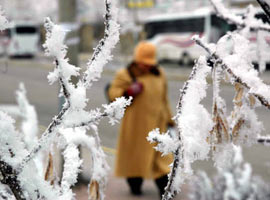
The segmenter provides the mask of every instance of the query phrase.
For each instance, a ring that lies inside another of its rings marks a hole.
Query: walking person
[[[139,43],[135,49],[133,61],[128,67],[119,70],[109,89],[109,98],[113,100],[118,97],[124,96],[128,97],[132,95],[133,99],[131,106],[128,107],[122,120],[118,142],[117,151],[115,171],[116,176],[126,178],[132,195],[142,195],[142,183],[145,178],[150,178],[154,180],[159,190],[160,197],[164,193],[164,189],[168,181],[167,175],[170,170],[169,166],[172,162],[172,155],[164,156],[153,148],[155,144],[150,144],[146,138],[152,129],[159,128],[161,132],[165,132],[169,126],[173,126],[174,122],[170,119],[172,117],[167,97],[167,83],[163,69],[158,65],[156,55],[156,47],[150,43],[144,41]]]

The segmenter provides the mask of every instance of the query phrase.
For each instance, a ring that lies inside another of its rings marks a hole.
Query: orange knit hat
[[[134,61],[138,63],[142,63],[148,65],[153,66],[157,64],[156,53],[156,47],[152,44],[148,42],[144,41],[141,41],[135,48],[134,57]]]

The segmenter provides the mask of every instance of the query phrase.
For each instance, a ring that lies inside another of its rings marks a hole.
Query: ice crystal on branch
[[[104,113],[105,112],[109,118],[110,125],[111,124],[113,125],[117,122],[122,118],[124,114],[125,108],[131,104],[132,97],[131,96],[128,100],[124,97],[119,97],[121,98],[116,98],[116,100],[108,105],[103,105],[103,106],[105,109]]]
[[[111,54],[112,50],[115,46],[119,39],[119,29],[120,27],[117,21],[118,13],[116,7],[116,1],[112,0],[105,0],[106,4],[105,25],[105,31],[104,38],[100,41],[98,45],[94,50],[93,56],[92,57],[89,61],[87,65],[87,70],[83,79],[83,81],[86,87],[91,87],[94,81],[100,80],[99,79],[103,70],[103,67],[112,59],[112,55]]]
[[[165,155],[166,155],[172,152],[175,152],[176,150],[179,146],[180,145],[179,142],[175,141],[175,139],[170,135],[169,131],[165,134],[160,134],[160,133],[159,129],[156,129],[152,131],[148,134],[147,140],[152,143],[157,143],[157,146],[154,148],[158,151],[162,152],[162,156]]]

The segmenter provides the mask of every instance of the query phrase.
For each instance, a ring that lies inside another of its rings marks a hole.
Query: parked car
[[[16,56],[25,56],[34,57],[37,53],[39,49],[38,42],[39,44],[40,35],[38,27],[36,24],[29,22],[18,22],[16,23],[15,23],[14,27],[9,29],[9,41],[7,47],[7,55],[11,57]]]

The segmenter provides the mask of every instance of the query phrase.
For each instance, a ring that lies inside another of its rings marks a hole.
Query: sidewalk
[[[128,186],[125,181],[124,179],[117,178],[110,174],[109,179],[105,193],[106,196],[105,199],[110,200],[159,200],[158,191],[153,181],[149,180],[145,180],[143,184],[143,195],[138,197],[130,195]],[[76,193],[76,199],[79,200],[88,200],[87,187],[86,185],[80,185],[75,189]],[[182,189],[181,195],[179,194],[176,198],[175,196],[175,200],[187,200],[187,187],[185,184]]]
[[[105,148],[104,150],[107,156],[107,161],[109,165],[111,168],[109,172],[108,182],[106,188],[105,194],[106,196],[105,200],[159,200],[158,191],[155,184],[153,180],[144,180],[142,189],[143,193],[143,195],[139,197],[135,197],[131,195],[130,195],[128,186],[125,179],[123,178],[118,178],[113,175],[113,168],[114,164],[115,156],[113,152],[108,152]],[[75,189],[75,193],[77,194],[76,199],[79,200],[88,200],[88,190],[87,185],[89,183],[87,182],[86,181],[87,184],[82,184],[77,186]],[[187,200],[187,186],[183,184],[181,195],[179,195],[174,199],[177,200]],[[82,175],[84,180],[89,180],[90,174],[85,173],[83,170]],[[84,160],[84,162],[92,162],[90,161]],[[88,157],[84,156],[86,157],[84,158],[90,158]],[[82,153],[83,155],[83,150]]]

